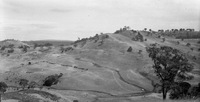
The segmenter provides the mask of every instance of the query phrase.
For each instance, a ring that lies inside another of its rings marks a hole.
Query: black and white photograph
[[[0,102],[200,102],[200,0],[0,0]]]

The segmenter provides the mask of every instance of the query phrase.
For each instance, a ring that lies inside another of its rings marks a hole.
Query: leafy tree
[[[0,102],[1,102],[1,93],[2,95],[5,91],[6,93],[6,88],[8,87],[6,83],[4,82],[0,82]]]
[[[19,85],[23,87],[23,90],[28,84],[28,80],[26,79],[20,79],[19,84]]]
[[[165,46],[161,46],[159,47],[155,45],[152,45],[146,49],[149,54],[149,57],[152,58],[153,62],[154,62],[153,67],[155,71],[155,73],[158,77],[160,80],[161,85],[162,83],[162,87],[163,99],[166,99],[166,95],[170,88],[172,84],[178,81],[182,81],[191,79],[192,77],[186,73],[192,71],[193,67],[192,64],[190,64],[185,56],[178,50],[171,47]]]

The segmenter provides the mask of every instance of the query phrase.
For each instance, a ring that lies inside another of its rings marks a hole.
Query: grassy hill
[[[33,41],[19,42],[14,44],[21,43],[31,45],[35,43],[42,44],[49,43],[53,44],[53,47],[48,47],[45,51],[43,46],[39,49],[30,47],[27,51],[28,52],[12,53],[8,56],[0,54],[0,81],[5,81],[8,85],[19,87],[18,82],[21,79],[26,79],[30,81],[34,81],[42,86],[42,82],[47,76],[62,73],[64,73],[58,84],[52,86],[49,91],[44,88],[45,92],[53,91],[55,95],[62,96],[61,98],[71,101],[76,100],[80,100],[84,102],[102,102],[106,101],[110,102],[123,101],[136,101],[148,99],[150,98],[141,99],[141,96],[152,97],[159,101],[161,97],[157,94],[153,96],[154,85],[158,80],[154,73],[152,66],[153,62],[148,56],[146,49],[150,44],[155,44],[170,46],[180,50],[186,55],[190,62],[194,63],[194,69],[191,74],[194,75],[194,79],[190,81],[191,84],[195,84],[199,83],[200,75],[200,56],[198,40],[192,40],[194,39],[186,40],[177,39],[170,37],[165,37],[165,41],[163,41],[163,37],[158,37],[158,34],[149,35],[148,32],[144,31],[135,32],[131,30],[128,30],[114,34],[109,33],[93,36],[95,37],[81,39],[74,42],[68,41]],[[144,39],[147,40],[138,40],[138,35]],[[140,99],[131,98],[136,96]],[[5,45],[0,42],[0,46]],[[186,46],[188,42],[191,46]],[[14,99],[5,97],[4,99]],[[65,46],[58,46],[62,44]],[[195,55],[196,59],[193,59]],[[131,50],[127,49],[131,48]]]

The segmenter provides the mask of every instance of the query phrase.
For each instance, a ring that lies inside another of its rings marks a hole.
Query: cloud
[[[49,11],[54,12],[61,13],[70,12],[72,10],[64,9],[60,9],[54,8],[56,9],[52,9]]]
[[[29,24],[30,27],[33,27],[41,29],[50,29],[57,28],[55,26],[46,24]]]

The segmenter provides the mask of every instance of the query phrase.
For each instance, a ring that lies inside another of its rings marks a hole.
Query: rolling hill
[[[52,45],[58,45],[62,44],[65,46],[58,46],[50,47],[45,50],[38,50],[31,47],[25,52],[15,52],[19,48],[15,46],[24,45],[29,46],[36,42],[32,41],[33,42],[25,42],[15,41],[11,42],[7,41],[5,45],[5,41],[0,42],[0,46],[9,46],[10,44],[14,44],[14,52],[16,53],[9,53],[9,57],[4,54],[8,52],[1,51],[0,72],[0,81],[4,81],[10,86],[15,86],[20,87],[18,84],[19,79],[26,79],[30,81],[34,81],[41,85],[46,76],[63,73],[59,83],[55,85],[53,85],[49,91],[53,90],[55,94],[59,96],[64,99],[66,99],[70,102],[73,100],[81,100],[81,102],[100,102],[109,98],[113,102],[118,98],[122,101],[130,102],[132,97],[136,96],[147,95],[153,93],[154,88],[153,86],[158,80],[154,73],[152,66],[153,62],[148,56],[146,49],[150,44],[154,44],[165,45],[181,50],[188,58],[190,62],[194,63],[195,68],[192,72],[194,79],[190,81],[191,84],[195,84],[199,83],[200,73],[200,55],[198,50],[199,48],[198,40],[183,40],[167,37],[165,37],[165,41],[157,35],[148,35],[148,32],[144,31],[135,32],[130,30],[126,30],[126,31],[113,34],[114,33],[109,33],[93,36],[95,37],[81,39],[71,43],[67,42],[56,42]],[[46,41],[35,41],[41,44],[47,43],[53,43]],[[139,39],[138,41],[138,36],[146,40],[142,41]],[[191,44],[190,46],[186,46],[187,42]],[[128,51],[129,48],[133,49]],[[179,44],[176,44],[178,40]],[[193,59],[195,55],[196,59]],[[42,91],[48,91],[44,89]]]

